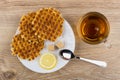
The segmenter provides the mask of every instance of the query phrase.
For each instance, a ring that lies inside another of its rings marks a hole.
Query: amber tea
[[[79,21],[79,23],[77,27],[78,32],[81,38],[86,42],[90,44],[97,44],[102,42],[105,41],[109,33],[109,25],[108,21],[104,15],[100,13],[96,12],[92,12],[85,14]]]

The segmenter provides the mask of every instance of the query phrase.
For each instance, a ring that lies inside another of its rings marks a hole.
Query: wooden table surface
[[[120,1],[118,0],[40,0],[0,0],[0,80],[120,80]],[[11,55],[10,46],[11,40],[13,35],[14,35],[18,25],[20,17],[30,11],[34,11],[44,7],[54,7],[58,9],[62,13],[64,17],[71,25],[75,35],[76,41],[76,46],[75,51],[76,55],[81,56],[87,58],[101,60],[105,61],[109,64],[107,68],[101,68],[92,64],[77,60],[73,60],[68,63],[65,67],[58,71],[53,73],[47,74],[41,74],[33,72],[29,70],[22,65],[17,58]],[[108,19],[110,23],[110,29],[111,27],[110,33],[108,39],[111,44],[112,44],[112,48],[110,49],[105,48],[104,44],[102,43],[98,45],[91,45],[87,44],[80,39],[76,31],[76,24],[79,18],[86,13],[92,11],[96,11],[101,13],[105,15]]]

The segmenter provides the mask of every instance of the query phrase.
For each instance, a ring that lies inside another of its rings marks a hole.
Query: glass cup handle
[[[103,41],[105,46],[109,49],[112,47],[111,43],[107,41],[109,40],[106,39]]]

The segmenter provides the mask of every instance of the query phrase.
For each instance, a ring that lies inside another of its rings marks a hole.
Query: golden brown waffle
[[[25,59],[32,60],[37,57],[40,53],[40,50],[42,50],[44,46],[44,42],[42,39],[41,41],[34,38],[33,39],[31,38],[27,39],[29,38],[24,38],[22,34],[17,34],[19,35],[15,35],[13,38],[11,48],[12,46],[11,50],[13,55],[18,55],[20,58]]]
[[[44,8],[36,12],[32,12],[27,14],[28,15],[23,15],[20,20],[19,29],[20,34],[18,34],[15,36],[13,38],[11,46],[12,46],[11,49],[13,55],[17,55],[21,58],[25,59],[32,60],[39,55],[39,53],[44,47],[44,40],[46,40],[55,41],[60,35],[61,37],[61,35],[63,31],[63,25],[62,25],[64,20],[61,15],[60,12],[53,8]]]
[[[35,35],[39,36],[37,37],[44,39],[42,40],[46,40],[55,41],[60,35],[61,37],[61,35],[63,31],[63,22],[64,20],[61,15],[60,12],[53,8],[44,8],[41,10],[37,11],[34,19],[32,22],[32,24],[35,26],[32,28],[35,32]]]

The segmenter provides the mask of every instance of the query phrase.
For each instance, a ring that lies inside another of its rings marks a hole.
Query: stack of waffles
[[[57,38],[60,37],[63,31],[63,24],[64,20],[60,13],[60,12],[53,8],[44,8],[35,12],[32,12],[22,16],[20,20],[19,27],[19,31],[20,33],[14,36],[12,40],[11,47],[12,55],[16,55],[21,58],[24,59],[33,60],[38,56],[40,55],[40,51],[44,48],[44,42],[45,40],[49,40],[53,42],[56,41]]]

